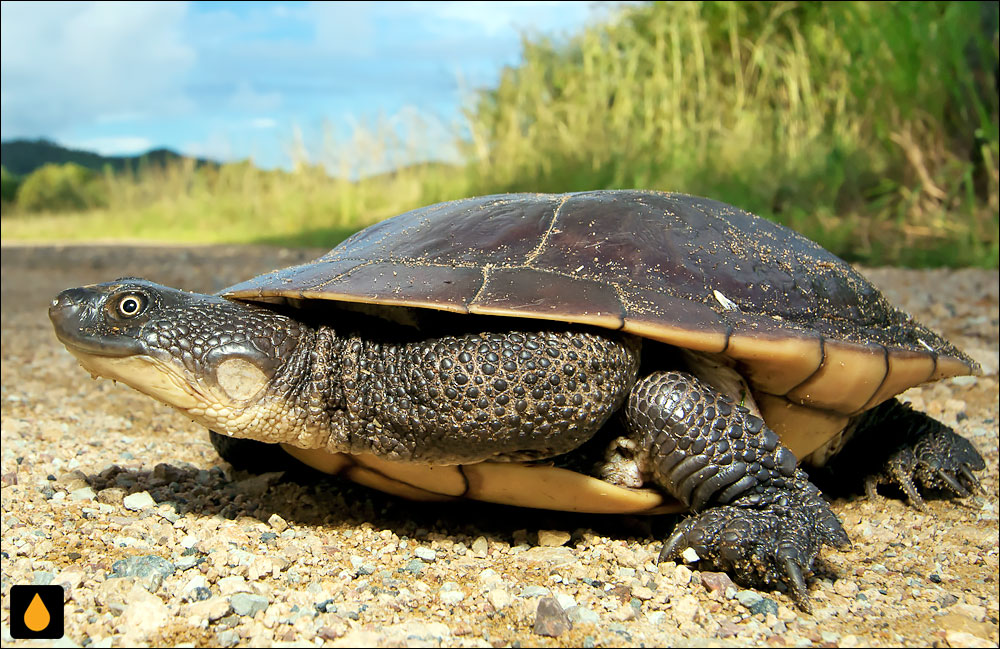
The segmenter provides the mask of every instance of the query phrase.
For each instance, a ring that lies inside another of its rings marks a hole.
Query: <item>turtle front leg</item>
[[[973,472],[985,469],[984,459],[970,442],[946,425],[896,399],[892,399],[859,416],[851,439],[824,469],[840,481],[859,474],[864,480],[866,494],[871,498],[878,498],[877,485],[886,483],[897,485],[907,496],[912,506],[921,511],[926,511],[926,505],[917,488],[917,482],[926,489],[944,489],[959,497],[965,497],[983,489]]]
[[[811,569],[815,557],[824,544],[842,547],[850,545],[847,535],[819,491],[796,465],[796,458],[758,418],[709,385],[684,372],[656,372],[640,380],[631,391],[625,411],[629,434],[637,443],[635,460],[644,478],[660,486],[690,507],[695,514],[680,524],[661,549],[660,560],[677,557],[690,546],[700,557],[733,574],[737,580],[750,585],[785,583],[800,608],[810,610],[803,573]]]

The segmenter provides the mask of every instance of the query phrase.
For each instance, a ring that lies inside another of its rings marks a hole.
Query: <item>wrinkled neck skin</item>
[[[223,361],[219,367],[233,366],[230,373],[216,372],[218,389],[214,391],[215,403],[210,400],[193,408],[183,409],[187,414],[213,431],[235,437],[251,439],[268,443],[283,443],[306,449],[329,449],[331,439],[346,429],[348,419],[341,375],[346,343],[329,327],[314,328],[267,311],[279,324],[294,331],[297,344],[278,356],[271,372],[263,371],[258,367],[244,365],[245,361],[239,354]]]
[[[54,300],[49,312],[58,337],[92,374],[120,381],[175,408],[219,434],[334,453],[373,454],[384,459],[435,464],[471,463],[489,459],[514,460],[547,458],[569,452],[594,435],[621,406],[638,373],[641,341],[617,333],[509,322],[504,329],[474,325],[424,339],[408,328],[401,333],[353,314],[284,312],[213,296],[191,294],[128,277],[115,282],[65,291]]]
[[[329,329],[320,330],[287,315],[263,307],[212,296],[185,292],[138,278],[123,278],[111,282],[68,289],[54,298],[48,311],[57,337],[91,374],[122,382],[177,409],[218,433],[273,443],[284,442],[307,448],[325,447],[331,430],[342,423],[344,399],[339,375],[344,343]]]

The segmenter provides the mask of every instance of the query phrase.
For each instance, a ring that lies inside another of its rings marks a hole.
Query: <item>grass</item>
[[[350,232],[397,213],[442,200],[507,191],[574,191],[603,188],[641,188],[688,192],[729,202],[797,229],[847,259],[871,264],[998,266],[1000,192],[998,174],[997,26],[995,3],[882,2],[794,3],[669,2],[624,9],[606,24],[592,26],[564,43],[538,38],[524,40],[522,64],[505,70],[497,87],[478,92],[466,109],[465,122],[451,128],[462,159],[455,165],[429,163],[420,122],[359,128],[351,142],[326,140],[309,165],[300,139],[294,144],[303,160],[293,172],[262,172],[247,164],[226,165],[217,171],[180,164],[123,177],[108,177],[108,207],[74,214],[4,214],[2,238],[139,238],[199,242],[263,242],[293,245],[332,245]]]

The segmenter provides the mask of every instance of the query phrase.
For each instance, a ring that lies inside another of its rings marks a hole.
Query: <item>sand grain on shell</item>
[[[872,270],[868,274],[896,303],[973,355],[983,365],[985,377],[951,379],[909,391],[905,399],[963,432],[986,457],[985,494],[957,503],[929,498],[927,513],[916,512],[898,500],[837,499],[833,506],[855,543],[849,551],[824,551],[809,584],[815,612],[803,615],[782,592],[745,590],[720,575],[654,559],[673,520],[568,515],[476,505],[418,506],[336,481],[292,480],[279,473],[256,476],[235,472],[218,460],[202,429],[168,408],[122,386],[91,381],[54,339],[45,314],[49,300],[62,288],[133,275],[192,290],[212,291],[267,270],[307,261],[322,252],[265,248],[4,247],[2,257],[2,617],[4,646],[28,646],[9,637],[10,586],[20,584],[62,584],[67,588],[66,635],[69,642],[99,646],[136,644],[254,646],[282,643],[339,646],[503,646],[746,645],[795,646],[998,645],[998,279],[995,271]]]

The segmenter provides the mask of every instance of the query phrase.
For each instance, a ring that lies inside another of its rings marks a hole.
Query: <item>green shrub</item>
[[[917,239],[947,239],[958,231],[978,248],[970,252],[990,255],[997,243],[997,27],[995,3],[903,2],[659,2],[626,9],[609,23],[592,25],[566,44],[535,38],[523,42],[523,62],[505,70],[497,87],[481,92],[469,115],[473,137],[467,152],[476,160],[478,184],[492,191],[564,191],[603,188],[651,188],[710,196],[796,226],[820,241],[852,219],[852,233],[835,252],[859,260],[875,254],[871,240],[893,239],[877,256],[898,260]]]
[[[16,198],[17,192],[21,183],[21,178],[18,176],[9,172],[5,167],[0,166],[0,198],[4,205],[12,204]]]
[[[248,162],[199,166],[191,159],[137,167],[102,178],[71,180],[67,170],[20,190],[17,209],[83,209],[108,202],[108,210],[3,221],[3,237],[139,237],[206,242],[243,241],[329,246],[348,231],[413,208],[448,199],[510,191],[574,191],[607,188],[644,188],[693,193],[725,201],[789,225],[849,260],[873,264],[997,266],[1000,255],[1000,199],[997,78],[998,56],[997,2],[660,2],[624,8],[566,41],[526,36],[520,64],[504,70],[496,87],[477,92],[461,123],[437,126],[420,116],[359,125],[347,140],[330,127],[321,138],[294,137],[294,171],[262,171]],[[446,132],[462,155],[446,164],[432,161]]]
[[[24,179],[17,193],[17,205],[20,211],[29,212],[58,212],[75,211],[106,206],[108,201],[105,181],[101,174],[73,163],[67,163],[62,165],[48,164],[36,169]]]

